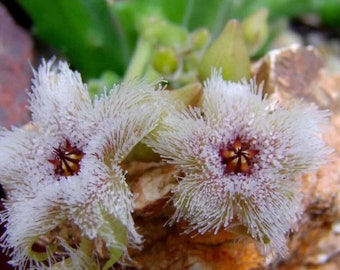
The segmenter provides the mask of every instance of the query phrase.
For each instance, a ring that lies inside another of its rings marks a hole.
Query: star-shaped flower
[[[11,264],[20,268],[30,267],[84,269],[97,266],[98,260],[94,245],[94,241],[105,241],[107,252],[110,256],[104,268],[110,267],[122,254],[126,254],[127,246],[135,246],[141,244],[141,238],[135,229],[131,214],[132,210],[132,196],[125,181],[125,174],[120,167],[120,163],[140,140],[156,127],[162,110],[162,99],[163,91],[155,91],[154,86],[141,81],[137,81],[116,85],[113,89],[101,96],[91,100],[87,88],[83,83],[79,74],[70,70],[66,63],[50,61],[42,64],[34,75],[32,90],[29,95],[32,120],[31,128],[15,128],[11,131],[3,129],[0,134],[0,182],[6,191],[5,209],[1,214],[1,220],[5,223],[6,231],[1,240],[6,248],[11,249],[12,259]],[[45,240],[44,245],[38,245]]]
[[[178,179],[179,183],[174,191],[173,202],[176,210],[171,222],[183,219],[189,222],[188,232],[196,230],[201,233],[211,230],[217,232],[221,229],[227,229],[251,236],[265,247],[275,248],[282,255],[286,255],[285,236],[291,226],[299,217],[301,210],[299,206],[300,201],[298,176],[317,167],[326,161],[329,150],[320,137],[327,116],[327,112],[317,110],[310,106],[297,101],[285,108],[263,96],[261,89],[257,89],[254,83],[237,83],[224,81],[218,72],[213,72],[212,77],[205,82],[201,109],[193,108],[176,113],[172,112],[164,119],[162,127],[147,140],[149,145],[170,163],[178,165],[183,169],[185,176]]]

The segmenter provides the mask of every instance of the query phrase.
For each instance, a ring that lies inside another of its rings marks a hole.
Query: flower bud
[[[162,75],[170,75],[174,73],[177,70],[178,66],[178,61],[174,49],[172,48],[160,47],[155,53],[152,60],[152,65],[154,69]]]
[[[185,42],[187,38],[187,32],[184,28],[161,19],[157,17],[152,16],[144,19],[141,22],[141,26],[140,30],[143,37],[152,43],[158,43],[165,46],[173,46],[177,44],[180,44]]]
[[[268,35],[268,23],[267,25],[268,9],[262,8],[256,12],[246,18],[245,19],[242,24],[244,37],[249,54],[252,55],[256,53],[262,46],[267,39]]]
[[[192,48],[196,50],[200,50],[206,45],[210,38],[210,32],[205,28],[200,28],[196,30],[191,34],[191,44]]]
[[[199,75],[201,80],[203,80],[210,76],[212,68],[222,69],[222,75],[224,80],[238,81],[243,78],[250,78],[250,59],[246,47],[240,23],[235,20],[230,20],[227,24],[218,38],[213,42],[204,55],[199,68]]]
[[[105,71],[101,76],[99,79],[91,79],[87,81],[88,90],[91,97],[102,94],[104,88],[105,88],[109,89],[113,87],[114,84],[119,82],[120,80],[119,76],[115,73],[111,71]]]

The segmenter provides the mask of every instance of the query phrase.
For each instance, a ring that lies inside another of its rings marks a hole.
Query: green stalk
[[[152,48],[152,47],[151,43],[141,36],[140,37],[138,41],[133,55],[126,72],[124,78],[125,81],[132,79],[139,78],[143,76],[146,66],[149,62],[151,56]]]
[[[92,255],[93,249],[93,241],[89,239],[85,234],[81,239],[80,248],[81,251],[89,257],[93,256]]]

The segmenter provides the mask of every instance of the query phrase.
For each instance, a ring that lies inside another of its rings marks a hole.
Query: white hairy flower
[[[224,81],[218,72],[213,72],[211,78],[205,82],[201,109],[193,108],[178,113],[172,112],[165,118],[162,127],[146,141],[151,147],[170,163],[178,165],[183,169],[185,176],[180,178],[178,186],[174,190],[173,202],[176,210],[171,222],[177,221],[182,218],[190,223],[187,233],[197,229],[200,234],[212,229],[216,234],[221,228],[237,231],[250,236],[266,247],[274,248],[282,255],[286,255],[285,234],[290,231],[292,225],[299,217],[301,211],[299,207],[300,197],[297,176],[316,168],[326,160],[329,150],[319,136],[323,129],[322,125],[327,117],[327,112],[319,111],[300,102],[293,102],[288,108],[284,108],[263,97],[261,89],[257,89],[254,83],[236,83]]]
[[[11,131],[3,129],[0,133],[0,182],[8,195],[4,204],[6,209],[1,213],[1,220],[5,223],[6,231],[1,239],[5,248],[11,249],[12,260],[11,264],[22,269],[27,266],[34,267],[53,267],[57,269],[60,265],[68,265],[72,269],[83,269],[78,262],[82,258],[94,256],[93,251],[89,246],[92,240],[98,238],[105,241],[109,254],[117,259],[126,252],[127,246],[134,246],[141,243],[141,238],[135,229],[131,214],[132,210],[132,196],[125,181],[125,175],[119,165],[135,145],[157,125],[162,108],[161,97],[164,91],[155,91],[153,86],[141,81],[137,81],[114,86],[113,90],[91,101],[87,88],[83,83],[79,74],[70,70],[66,63],[50,61],[42,64],[34,75],[32,91],[29,95],[32,115],[32,129],[15,128]],[[70,223],[80,231],[81,243],[71,245],[68,240],[56,233]],[[36,247],[41,238],[54,240],[46,244],[46,252],[37,252]]]

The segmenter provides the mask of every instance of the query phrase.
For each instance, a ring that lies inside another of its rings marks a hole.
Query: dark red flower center
[[[259,151],[254,149],[251,149],[247,143],[242,142],[240,137],[236,137],[235,141],[232,143],[228,143],[226,147],[225,147],[220,150],[220,154],[222,158],[222,164],[226,164],[225,173],[246,173],[244,174],[250,173],[253,162],[253,157],[257,155]]]
[[[70,176],[78,173],[80,169],[80,162],[85,153],[83,152],[75,146],[71,146],[71,144],[66,138],[65,142],[65,146],[61,146],[61,143],[58,148],[53,147],[53,151],[54,157],[55,158],[47,160],[55,166],[55,174],[62,176]]]

